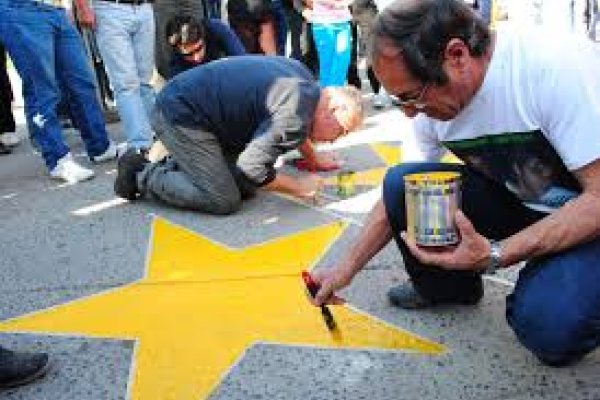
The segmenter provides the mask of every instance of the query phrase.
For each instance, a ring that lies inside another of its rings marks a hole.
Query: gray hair
[[[442,67],[444,50],[451,39],[458,38],[466,44],[472,56],[477,57],[482,56],[490,44],[491,38],[491,33],[485,22],[467,5],[461,0],[396,0],[387,7],[378,17],[374,26],[373,59],[379,56],[383,46],[391,45],[401,51],[403,59],[409,71],[424,83],[444,84],[449,80]]]

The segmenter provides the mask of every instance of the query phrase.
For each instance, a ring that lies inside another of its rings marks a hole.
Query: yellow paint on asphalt
[[[381,144],[371,144],[369,145],[375,152],[385,165],[384,167],[379,167],[361,171],[356,171],[351,182],[356,186],[369,186],[373,187],[381,184],[382,183],[386,173],[389,168],[399,164],[402,160],[402,150],[401,145],[392,145],[379,143]],[[454,156],[451,152],[447,152],[442,158],[441,162],[448,163],[461,163],[461,160]],[[325,185],[330,186],[337,187],[338,183],[337,176],[332,176],[325,179]]]
[[[235,363],[254,342],[265,342],[309,346],[401,350],[437,354],[446,350],[443,346],[408,333],[346,306],[331,307],[341,333],[334,336],[326,329],[319,310],[308,303],[299,274],[301,270],[313,267],[346,227],[339,223],[322,226],[268,242],[240,249],[228,248],[160,219],[155,219],[146,277],[139,281],[98,294],[0,323],[0,332],[30,332],[137,340],[129,389],[130,397],[136,400],[189,400],[206,397]]]
[[[353,185],[358,186],[376,186],[382,183],[384,177],[389,167],[396,165],[401,161],[401,149],[399,145],[375,144],[371,144],[370,146],[384,163],[385,166],[362,171],[355,171],[352,180]],[[332,176],[325,179],[325,185],[330,186],[337,187],[338,183],[337,176]]]

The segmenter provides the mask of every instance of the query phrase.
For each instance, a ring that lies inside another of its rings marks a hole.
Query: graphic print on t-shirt
[[[529,132],[509,133],[458,141],[444,142],[445,146],[449,149],[466,164],[490,178],[505,186],[523,201],[525,205],[535,210],[549,212],[558,208],[575,197],[582,190],[574,177],[567,169],[561,159],[540,130]]]

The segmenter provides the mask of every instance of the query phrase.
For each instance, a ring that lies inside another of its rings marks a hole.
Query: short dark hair
[[[167,22],[165,31],[167,42],[174,47],[196,43],[201,39],[204,39],[206,35],[206,29],[203,23],[191,16],[187,16],[175,16]]]
[[[467,5],[461,0],[396,0],[387,7],[383,11],[377,18],[374,29],[373,58],[379,54],[381,47],[386,45],[379,39],[384,38],[392,45],[400,50],[407,67],[410,72],[424,83],[446,84],[448,77],[442,67],[444,50],[449,41],[454,38],[461,39],[467,46],[472,56],[477,57],[484,54],[490,43],[491,37],[490,31],[485,22]]]

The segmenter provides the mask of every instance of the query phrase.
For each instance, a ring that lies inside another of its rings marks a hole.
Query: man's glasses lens
[[[397,106],[406,107],[412,106],[418,108],[424,108],[425,104],[424,105],[423,99],[429,87],[429,84],[424,84],[421,90],[414,94],[410,93],[404,93],[396,95],[392,95],[392,99]]]

